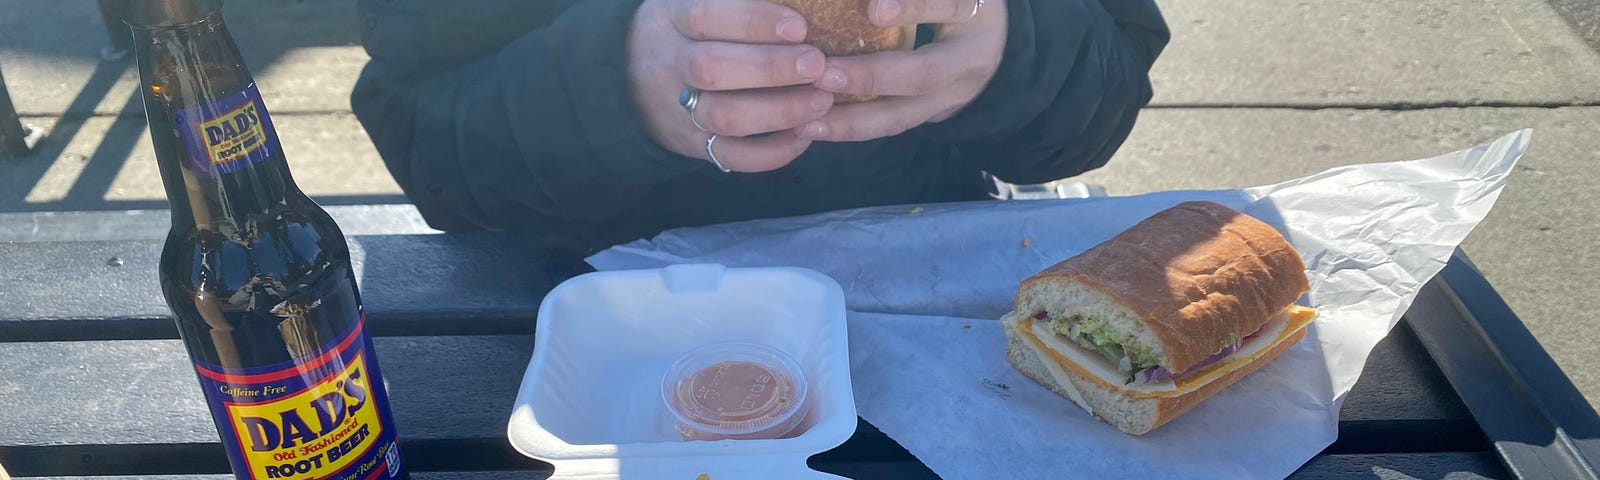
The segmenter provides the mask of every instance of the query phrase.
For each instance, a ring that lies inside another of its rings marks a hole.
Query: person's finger
[[[672,23],[681,34],[693,40],[775,44],[780,43],[798,43],[804,41],[807,33],[807,26],[803,17],[792,9],[773,3],[761,0],[675,0],[669,8]]]
[[[882,26],[901,26],[923,24],[941,24],[964,23],[971,21],[983,13],[978,0],[873,0],[868,9],[869,18],[876,24]]]
[[[731,171],[747,173],[765,172],[786,166],[806,150],[811,144],[812,140],[799,137],[793,129],[756,137],[743,137],[719,136],[711,146],[717,160]],[[709,154],[701,157],[709,160]]]
[[[898,135],[924,123],[938,111],[939,107],[927,98],[917,97],[882,98],[867,102],[841,105],[836,105],[826,115],[799,128],[797,132],[802,138],[819,141],[836,142],[857,142]]]
[[[720,92],[704,92],[694,113],[696,121],[710,132],[728,136],[745,136],[791,129],[822,116],[833,105],[834,95],[807,85],[772,89]]]
[[[930,44],[914,51],[888,51],[829,59],[827,72],[815,82],[816,86],[828,91],[857,95],[906,96],[926,95],[947,87],[958,80],[978,74],[982,64],[963,57],[957,45],[947,42]]]
[[[809,83],[822,75],[826,62],[824,55],[815,47],[808,45],[761,45],[719,42],[695,42],[680,50],[679,64],[682,80],[689,86],[703,90],[734,90],[788,86]]]

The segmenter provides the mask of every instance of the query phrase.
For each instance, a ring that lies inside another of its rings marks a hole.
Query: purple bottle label
[[[257,163],[275,153],[281,148],[273,125],[256,88],[253,83],[241,92],[209,104],[179,109],[172,114],[180,139],[198,176],[208,178],[241,170]]]

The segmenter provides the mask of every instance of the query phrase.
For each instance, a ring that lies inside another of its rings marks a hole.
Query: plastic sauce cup
[[[700,347],[683,356],[672,365],[664,376],[662,390],[667,409],[674,418],[678,430],[685,440],[764,439],[784,438],[800,433],[793,431],[808,413],[807,384],[803,372],[794,360],[780,351],[763,345],[743,343],[720,343]]]

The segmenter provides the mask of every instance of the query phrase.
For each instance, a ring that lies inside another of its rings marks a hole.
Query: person
[[[1011,183],[1041,183],[1080,174],[1104,165],[1128,135],[1152,92],[1147,73],[1170,37],[1154,0],[870,0],[868,15],[878,25],[920,25],[916,50],[830,58],[803,42],[808,27],[794,10],[759,0],[588,0],[428,2],[361,0],[364,45],[370,57],[352,94],[352,108],[397,182],[431,226],[444,231],[518,231],[549,254],[575,258],[672,228],[880,205],[981,200],[995,187],[988,175]],[[835,104],[832,93],[880,95],[870,102]],[[680,103],[686,91],[697,92],[693,116]]]

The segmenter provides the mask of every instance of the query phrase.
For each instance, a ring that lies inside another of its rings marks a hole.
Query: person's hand
[[[819,118],[833,106],[833,96],[810,85],[825,72],[826,57],[814,47],[803,44],[807,27],[803,18],[793,10],[761,0],[645,0],[634,17],[629,40],[629,69],[633,98],[645,117],[646,130],[659,145],[679,154],[707,160],[706,142],[712,133],[718,136],[714,146],[717,160],[732,171],[753,172],[772,170],[786,165],[808,148],[812,140],[799,137],[797,127]],[[685,87],[701,90],[694,117],[705,130],[698,129],[678,100]]]
[[[980,0],[873,0],[869,6],[869,17],[875,23],[884,26],[936,24],[936,35],[932,43],[911,51],[892,51],[829,59],[829,71],[815,83],[820,88],[838,93],[879,95],[877,99],[867,102],[835,106],[823,117],[804,126],[799,131],[801,138],[837,142],[862,141],[896,135],[931,121],[938,122],[949,118],[971,103],[988,85],[999,67],[1007,37],[1008,21],[1005,0],[987,0],[973,13]]]

